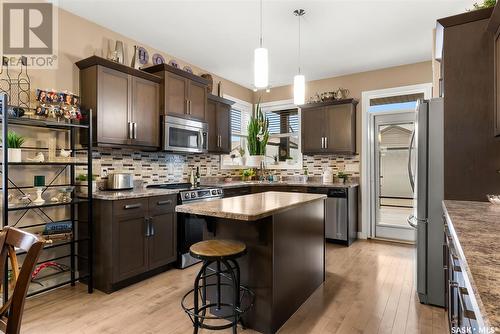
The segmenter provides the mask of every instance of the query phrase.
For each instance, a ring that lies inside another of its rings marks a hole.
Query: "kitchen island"
[[[206,223],[205,238],[237,240],[246,243],[248,254],[238,260],[241,270],[241,283],[255,293],[255,301],[252,309],[242,317],[245,325],[262,333],[275,333],[286,321],[325,280],[325,227],[324,208],[326,195],[299,193],[275,192],[260,193],[176,206],[177,213],[204,216]]]

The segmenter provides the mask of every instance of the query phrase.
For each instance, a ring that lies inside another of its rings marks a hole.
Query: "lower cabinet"
[[[94,259],[95,287],[100,290],[109,293],[157,273],[167,269],[168,265],[176,261],[176,217],[175,213],[176,195],[169,195],[145,198],[118,200],[94,200],[94,234],[95,244]]]
[[[476,318],[481,315],[473,311],[472,300],[473,296],[469,295],[469,291],[466,286],[465,282],[467,274],[462,271],[461,263],[456,251],[456,246],[449,230],[446,220],[445,225],[443,249],[445,288],[445,306],[447,313],[448,322],[451,333],[479,333],[481,329]]]

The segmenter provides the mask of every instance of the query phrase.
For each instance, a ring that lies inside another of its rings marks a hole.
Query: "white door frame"
[[[370,171],[373,163],[370,159],[373,149],[372,144],[374,139],[370,130],[370,113],[368,112],[371,99],[402,95],[423,93],[426,100],[432,98],[432,83],[421,84],[369,91],[362,92],[362,120],[361,129],[362,133],[361,178],[360,186],[361,192],[361,217],[362,221],[361,228],[361,232],[357,235],[361,238],[369,238],[373,237],[373,233],[371,224],[374,213],[372,210],[372,196],[374,184]],[[399,112],[407,112],[407,110],[403,110]]]

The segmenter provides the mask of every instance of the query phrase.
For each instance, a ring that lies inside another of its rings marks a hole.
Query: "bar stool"
[[[246,254],[247,249],[245,244],[237,241],[229,240],[207,240],[195,244],[190,247],[190,255],[203,261],[203,264],[194,282],[194,288],[184,295],[181,305],[190,318],[193,323],[194,330],[194,334],[198,333],[199,328],[203,328],[213,330],[221,330],[233,327],[233,334],[237,334],[237,325],[241,320],[241,315],[250,309],[253,304],[254,296],[253,292],[246,288],[240,285],[240,269],[236,259]],[[232,294],[232,302],[227,302],[222,300],[221,287],[230,287]],[[216,289],[214,301],[207,302],[207,287],[212,287]],[[186,301],[191,294],[193,294],[193,307],[186,307]],[[207,324],[206,320],[212,321],[219,320],[223,320],[224,324]],[[207,279],[211,277],[215,277],[215,283],[207,284]],[[213,310],[217,314],[206,315],[207,308]],[[246,307],[242,307],[242,296],[247,296],[245,306]],[[220,281],[223,277],[231,283],[224,283]],[[209,266],[215,263],[215,269]],[[201,306],[199,299],[201,294]]]

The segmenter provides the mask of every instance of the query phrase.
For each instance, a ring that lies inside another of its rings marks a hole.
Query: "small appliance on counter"
[[[129,190],[134,188],[133,175],[129,173],[109,173],[106,185],[106,190]]]

